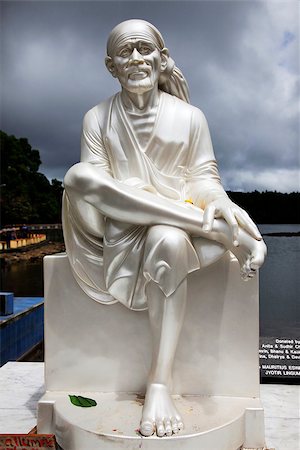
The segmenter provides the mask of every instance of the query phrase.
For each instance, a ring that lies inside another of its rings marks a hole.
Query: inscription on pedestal
[[[262,379],[267,378],[292,379],[293,382],[300,383],[300,339],[281,338],[269,337],[262,337],[260,340],[259,356],[260,360],[260,371]]]
[[[38,450],[57,449],[55,437],[54,435],[42,434],[35,435],[21,434],[0,434],[0,450],[27,450],[25,449]]]

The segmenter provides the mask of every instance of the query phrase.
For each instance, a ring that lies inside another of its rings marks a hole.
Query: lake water
[[[283,236],[263,236],[268,247],[268,256],[264,265],[260,271],[260,328],[261,336],[269,336],[293,338],[299,338],[300,332],[300,272],[299,268],[300,254],[300,237],[294,236],[287,237]],[[1,270],[1,290],[14,292],[15,296],[43,296],[43,278],[42,262],[35,263],[18,263]],[[259,226],[261,233],[290,232],[300,232],[300,225],[264,225]]]
[[[300,332],[300,236],[263,236],[268,248],[268,255],[264,265],[260,271],[260,328],[262,336],[269,336],[293,338],[300,338]],[[259,226],[260,230],[263,234],[267,233],[286,232],[300,232],[300,225],[264,225]]]

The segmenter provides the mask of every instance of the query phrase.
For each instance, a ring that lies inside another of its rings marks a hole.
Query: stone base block
[[[64,254],[45,257],[45,371],[46,393],[39,405],[38,433],[54,433],[59,444],[66,450],[178,450],[236,450],[242,447],[261,450],[264,446],[264,432],[263,413],[259,398],[258,337],[258,279],[246,283],[240,279],[238,262],[229,252],[214,265],[193,273],[188,277],[188,300],[186,316],[175,359],[173,375],[173,392],[176,405],[184,420],[185,430],[176,436],[160,438],[154,437],[142,438],[137,431],[141,417],[142,403],[141,397],[131,393],[144,393],[151,357],[151,336],[147,311],[134,313],[118,303],[110,306],[99,304],[87,297],[78,286],[71,272],[68,257]],[[77,394],[96,399],[97,407],[82,408],[72,405],[68,396]]]
[[[82,395],[97,400],[97,407],[83,408],[74,406],[70,401],[67,392],[47,392],[39,404],[39,433],[55,433],[59,445],[65,450],[123,450],[228,450],[238,450],[247,441],[248,448],[262,450],[264,446],[264,438],[260,431],[263,427],[263,418],[262,409],[258,399],[203,396],[173,396],[176,406],[185,419],[185,429],[176,436],[160,438],[154,436],[146,438],[141,436],[137,429],[141,415],[143,401],[140,395],[121,393],[108,393],[104,394],[92,392],[77,393],[71,392],[69,394]],[[256,447],[250,446],[249,432],[252,436],[252,442]]]
[[[149,322],[147,311],[141,312],[130,311],[121,304],[103,305],[91,300],[80,288],[73,277],[66,254],[46,256],[44,260],[45,296],[45,371],[46,391],[66,391],[70,389],[77,391],[106,392],[144,392],[151,360],[151,351],[152,345]],[[188,279],[188,298],[186,315],[175,359],[173,375],[173,394],[202,395],[245,397],[259,397],[259,364],[258,353],[259,343],[258,300],[258,284],[257,279],[245,282],[240,277],[238,261],[227,253],[221,260],[209,267],[191,274]]]

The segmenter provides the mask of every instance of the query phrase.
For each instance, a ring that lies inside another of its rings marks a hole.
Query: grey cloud
[[[111,28],[120,21],[135,17],[143,18],[155,24],[163,34],[172,56],[183,71],[190,85],[192,103],[201,108],[207,116],[222,175],[228,189],[272,189],[274,185],[272,175],[281,177],[284,189],[297,190],[297,180],[292,172],[298,165],[299,131],[298,127],[297,92],[299,88],[297,42],[298,29],[293,18],[294,2],[285,2],[285,8],[291,8],[292,13],[281,18],[276,7],[264,2],[233,2],[229,1],[199,2],[77,2],[26,2],[3,2],[2,31],[2,53],[3,69],[2,128],[8,133],[28,137],[30,143],[41,151],[42,169],[49,177],[62,178],[67,168],[78,160],[81,122],[84,113],[94,105],[117,91],[118,85],[105,69],[104,62],[106,39]],[[290,180],[286,184],[283,179],[290,174]]]

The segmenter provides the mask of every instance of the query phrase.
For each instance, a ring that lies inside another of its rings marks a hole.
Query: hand
[[[261,240],[262,237],[257,227],[254,223],[250,217],[244,210],[234,203],[227,197],[217,199],[211,202],[205,207],[203,219],[203,231],[207,232],[211,231],[213,226],[213,222],[215,218],[223,218],[227,222],[230,227],[232,232],[233,242],[235,246],[239,245],[238,239],[239,225],[253,237],[257,240]]]

